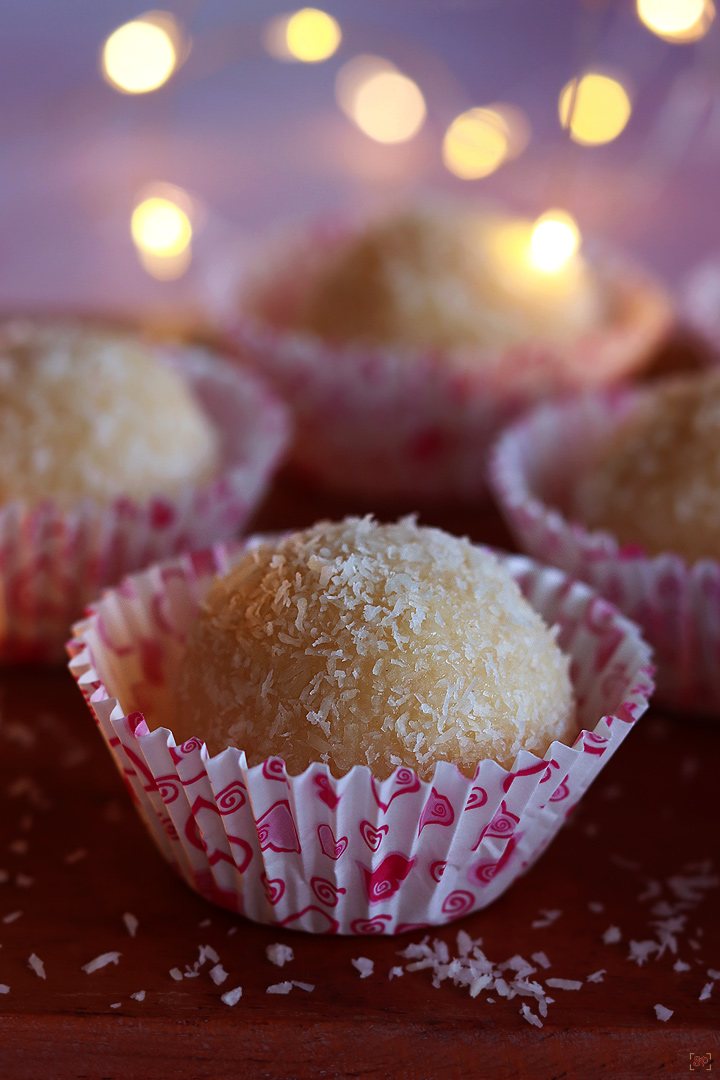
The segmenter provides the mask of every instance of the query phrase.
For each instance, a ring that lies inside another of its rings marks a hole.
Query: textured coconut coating
[[[717,560],[720,555],[720,372],[680,379],[647,392],[632,415],[625,420],[601,448],[593,464],[578,482],[574,495],[574,508],[578,517],[590,527],[608,530],[623,544],[638,544],[652,555],[671,551],[693,561],[706,557]]]
[[[105,502],[121,494],[142,500],[159,493],[177,495],[185,486],[204,483],[218,470],[219,450],[216,434],[180,376],[160,360],[154,347],[135,338],[82,327],[14,322],[0,326],[0,503],[19,498],[31,503],[50,498],[67,507],[86,497]]]
[[[563,342],[595,327],[603,319],[608,301],[597,280],[578,256],[553,273],[539,271],[529,260],[532,223],[486,214],[440,209],[415,210],[371,225],[348,241],[319,271],[309,287],[297,317],[298,326],[333,342],[363,341],[421,348],[503,348],[528,341]]]
[[[175,738],[203,737],[212,753],[231,745],[244,750],[253,765],[272,755],[282,756],[293,775],[317,760],[328,763],[338,776],[354,765],[368,765],[381,778],[403,763],[428,779],[437,760],[453,761],[469,776],[481,759],[492,758],[509,768],[521,747],[542,755],[553,739],[569,740],[576,731],[568,658],[558,648],[554,634],[522,596],[507,570],[492,553],[436,529],[417,526],[413,518],[382,526],[369,519],[350,518],[340,523],[323,523],[280,540],[261,544],[211,587],[189,638],[180,687]]]

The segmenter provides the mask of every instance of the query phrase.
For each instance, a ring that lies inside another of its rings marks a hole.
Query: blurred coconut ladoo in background
[[[570,215],[554,210],[534,222],[513,217],[506,211],[460,203],[429,203],[354,226],[319,223],[269,245],[244,283],[236,313],[228,316],[228,334],[246,359],[271,379],[291,404],[298,426],[292,459],[313,479],[332,488],[394,497],[473,498],[483,492],[487,447],[504,423],[536,400],[573,389],[607,384],[629,376],[647,364],[673,324],[672,304],[664,289],[624,260],[606,256],[588,257],[579,251],[579,230]]]
[[[209,351],[156,342],[91,323],[14,320],[0,326],[0,659],[59,659],[71,622],[100,589],[152,559],[234,536],[252,512],[287,442],[287,416],[283,407],[257,378],[234,368]]]

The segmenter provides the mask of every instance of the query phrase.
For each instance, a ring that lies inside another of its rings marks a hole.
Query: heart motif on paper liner
[[[390,853],[380,864],[377,868],[371,871],[360,864],[368,899],[370,904],[378,903],[386,900],[397,892],[403,880],[407,878],[416,860],[407,858],[399,853]]]
[[[445,796],[439,794],[433,786],[430,795],[422,812],[418,829],[418,836],[427,825],[436,824],[448,826],[453,823],[455,816],[450,800]]]
[[[392,792],[387,802],[382,802],[379,796],[375,779],[371,777],[371,790],[378,806],[385,814],[394,799],[402,795],[417,792],[420,788],[420,781],[414,772],[410,768],[400,767],[395,772],[390,779]]]
[[[378,850],[382,842],[383,837],[387,835],[389,828],[387,824],[375,828],[370,822],[363,820],[359,826],[362,837],[367,846],[374,852]]]
[[[318,826],[317,833],[322,852],[331,859],[336,860],[340,858],[345,851],[348,845],[348,837],[341,837],[337,842],[330,826],[326,824]]]
[[[257,821],[257,830],[261,850],[271,849],[276,852],[301,852],[301,847],[294,820],[287,800],[279,800],[264,813]]]

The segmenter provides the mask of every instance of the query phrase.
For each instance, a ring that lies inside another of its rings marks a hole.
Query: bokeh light
[[[559,100],[559,115],[563,127],[569,128],[572,140],[584,145],[598,145],[612,141],[623,131],[631,115],[632,108],[629,93],[618,80],[597,72],[588,72],[579,79],[573,79],[562,89]]]
[[[195,215],[194,200],[182,189],[170,184],[154,184],[139,193],[131,218],[131,233],[141,262],[152,276],[166,281],[181,276],[190,264],[193,229],[192,219]]]
[[[477,179],[492,175],[506,159],[508,147],[506,125],[500,116],[488,109],[474,108],[457,117],[448,127],[443,140],[442,151],[443,161],[448,170],[461,179]]]
[[[339,24],[332,16],[318,9],[306,8],[293,14],[287,22],[286,37],[288,50],[292,56],[301,61],[311,63],[324,61],[335,53],[340,44],[342,35]]]
[[[712,0],[637,0],[636,8],[638,16],[647,28],[665,40],[677,44],[684,44],[699,40],[707,33],[715,16],[715,8]]]
[[[444,137],[442,150],[444,163],[450,172],[462,179],[479,179],[490,175],[506,161],[522,152],[529,138],[529,125],[522,111],[512,106],[494,105],[484,108],[473,108],[458,116],[449,126]]]
[[[533,265],[538,269],[548,273],[556,272],[563,267],[579,248],[580,236],[578,227],[571,215],[564,211],[555,209],[543,214],[536,222],[533,228],[530,247],[530,258]]]
[[[393,72],[398,70],[394,64],[384,58],[370,54],[361,54],[346,62],[337,72],[335,83],[335,92],[336,100],[341,109],[349,118],[354,120],[356,95],[361,86],[372,76],[381,72]]]
[[[108,37],[102,51],[102,70],[105,78],[114,88],[128,94],[147,93],[160,87],[170,78],[180,61],[178,46],[182,36],[173,16],[164,12],[151,12],[121,26]]]
[[[376,141],[388,144],[405,142],[414,137],[423,125],[427,110],[422,92],[415,82],[397,70],[392,64],[377,57],[361,56],[346,64],[339,72],[336,82],[336,95],[339,105],[364,133]]]
[[[342,31],[337,21],[330,15],[318,9],[306,8],[293,13],[276,16],[265,25],[263,32],[263,42],[268,53],[276,59],[284,61],[299,61],[309,63],[316,63],[326,60],[336,52],[342,40]]]

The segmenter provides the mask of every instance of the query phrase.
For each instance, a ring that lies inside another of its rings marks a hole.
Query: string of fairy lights
[[[387,145],[407,142],[419,135],[429,111],[420,85],[385,57],[361,54],[342,64],[335,79],[335,99],[340,110],[368,139]],[[150,11],[117,28],[103,43],[100,68],[107,82],[121,94],[147,94],[165,85],[177,72],[191,52],[192,42],[188,29],[170,12]],[[474,106],[452,119],[442,138],[442,160],[448,171],[461,180],[482,180],[525,152],[533,133],[524,111],[512,103],[492,103]],[[199,218],[197,202],[179,186],[159,182],[139,191],[131,219],[131,234],[141,263],[154,278],[169,280],[182,276],[191,263],[193,233]],[[558,121],[571,140],[586,147],[599,146],[618,138],[632,114],[632,93],[621,78],[599,70],[585,70],[562,87],[558,96]],[[280,62],[319,64],[334,56],[343,41],[342,27],[332,15],[312,7],[271,18],[264,28],[261,41],[269,56]],[[697,42],[708,32],[716,14],[713,0],[636,0],[636,15],[648,30],[670,43],[681,45]],[[580,247],[580,232],[571,215],[557,208],[540,216],[532,233],[529,257],[536,268],[552,274]]]

